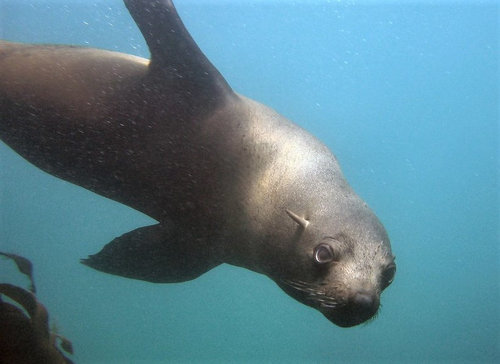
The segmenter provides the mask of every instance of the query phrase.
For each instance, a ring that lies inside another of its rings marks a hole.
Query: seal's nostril
[[[379,303],[378,299],[377,299],[376,295],[364,290],[360,290],[353,295],[351,299],[351,303],[352,307],[351,309],[359,315],[365,317],[370,317],[376,313],[378,309]]]
[[[354,295],[353,302],[360,310],[372,310],[375,302],[375,300],[372,295],[369,294],[365,292],[359,292]]]

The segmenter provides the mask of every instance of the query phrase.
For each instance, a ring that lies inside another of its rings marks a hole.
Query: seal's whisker
[[[323,290],[319,287],[324,286],[324,284],[320,285],[313,283],[295,280],[291,280],[283,279],[282,282],[296,290],[304,293],[308,296],[305,297],[306,300],[316,303],[321,307],[326,308],[334,308],[340,304],[337,300],[330,296]]]
[[[330,304],[324,303],[323,302],[319,305],[322,307],[327,308],[334,308],[338,305],[334,304]]]

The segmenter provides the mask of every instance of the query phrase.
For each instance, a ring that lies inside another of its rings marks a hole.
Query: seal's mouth
[[[367,321],[375,317],[377,313],[380,303],[379,294],[364,290],[360,290],[349,293],[336,296],[327,293],[325,289],[325,285],[318,285],[300,281],[283,280],[277,284],[289,295],[301,302],[318,310],[330,321],[338,326],[346,328],[358,325]]]
[[[376,316],[379,307],[378,298],[375,303],[372,299],[367,299],[367,301],[363,303],[354,303],[350,302],[341,307],[331,310],[320,310],[327,319],[338,326],[346,328],[358,325],[368,321]]]

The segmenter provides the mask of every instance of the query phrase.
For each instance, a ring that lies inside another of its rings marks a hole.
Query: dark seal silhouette
[[[3,282],[0,277],[0,364],[72,364],[73,362],[66,354],[73,354],[72,342],[49,328],[49,315],[44,305],[38,301],[35,295],[35,287],[33,275],[33,267],[31,261],[26,258],[12,253],[0,252],[0,256],[8,258],[15,262],[20,273],[29,277],[30,285],[29,291],[18,286]],[[10,302],[5,301],[3,297],[9,298]]]
[[[84,264],[107,273],[154,282],[179,282],[193,279],[221,263],[233,264],[267,275],[292,297],[318,310],[334,323],[344,327],[356,325],[373,317],[378,310],[381,292],[391,283],[396,270],[387,233],[375,215],[348,185],[333,154],[313,136],[267,107],[234,92],[197,46],[183,25],[171,1],[163,0],[125,0],[126,5],[145,38],[151,53],[150,61],[129,55],[102,50],[65,46],[29,45],[0,42],[0,138],[28,161],[49,173],[136,209],[157,220],[158,224],[137,229],[113,240],[102,251],[83,260]]]

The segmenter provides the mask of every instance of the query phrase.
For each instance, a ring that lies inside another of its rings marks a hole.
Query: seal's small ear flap
[[[299,216],[293,212],[287,209],[285,210],[288,215],[289,216],[300,226],[304,229],[306,229],[310,222],[304,218],[303,218]]]

